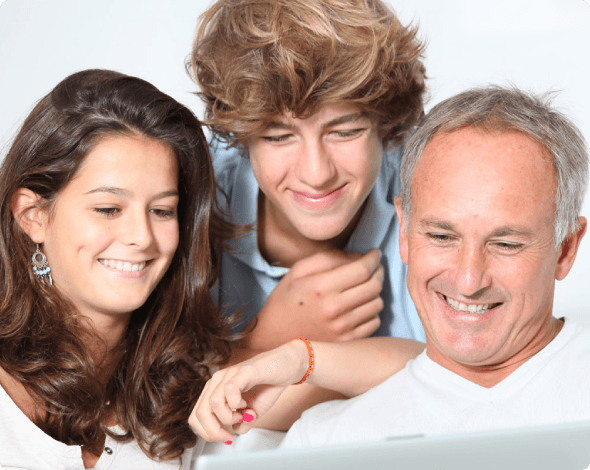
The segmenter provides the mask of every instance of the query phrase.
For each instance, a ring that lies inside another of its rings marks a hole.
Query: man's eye
[[[94,208],[94,211],[106,217],[112,217],[121,211],[119,208],[109,207],[103,208],[105,207],[103,207],[99,208]]]
[[[521,249],[523,245],[519,243],[500,242],[496,242],[495,245],[500,249],[503,251],[509,252],[513,252],[517,251]]]
[[[449,235],[445,234],[432,233],[428,233],[430,234],[427,234],[428,238],[429,238],[435,242],[442,243],[450,241],[453,238]]]

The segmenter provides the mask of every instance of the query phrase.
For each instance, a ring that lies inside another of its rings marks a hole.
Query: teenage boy
[[[241,308],[241,328],[249,325],[243,345],[251,349],[269,349],[297,336],[326,341],[344,341],[376,334],[424,340],[424,332],[406,288],[406,269],[400,258],[394,198],[399,192],[400,145],[423,112],[424,68],[421,59],[423,45],[417,38],[417,29],[402,25],[393,12],[380,0],[218,0],[202,15],[192,53],[192,72],[206,106],[206,121],[214,135],[211,147],[218,182],[227,197],[227,208],[235,222],[252,225],[251,234],[235,242],[235,253],[224,254],[218,295],[220,303],[228,314]]]

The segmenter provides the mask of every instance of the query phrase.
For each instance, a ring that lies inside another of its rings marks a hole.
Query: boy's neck
[[[364,204],[344,231],[334,238],[327,240],[314,240],[307,238],[297,231],[293,226],[278,219],[269,208],[269,203],[262,192],[259,192],[258,200],[257,229],[258,246],[261,253],[268,263],[272,265],[281,266],[290,268],[298,261],[320,252],[337,249],[342,250],[344,249],[361,216]]]

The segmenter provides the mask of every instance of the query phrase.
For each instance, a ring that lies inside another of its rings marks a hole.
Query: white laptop
[[[200,456],[197,462],[197,470],[303,470],[307,469],[338,470],[359,469],[366,470],[556,470],[585,470],[590,468],[590,421],[570,424],[441,436],[412,436],[390,439],[380,442],[297,450],[285,450],[279,449],[262,451],[226,453],[220,455]]]

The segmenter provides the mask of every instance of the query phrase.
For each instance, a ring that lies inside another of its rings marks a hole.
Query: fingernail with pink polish
[[[248,413],[243,413],[243,420],[247,422],[248,423],[254,420],[254,416]]]
[[[228,440],[224,442],[226,445],[230,445],[234,442],[232,440]]]

